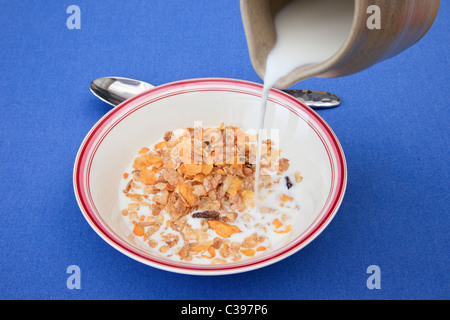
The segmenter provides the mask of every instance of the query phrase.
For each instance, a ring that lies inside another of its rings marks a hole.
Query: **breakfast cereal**
[[[296,201],[292,191],[303,179],[300,173],[291,169],[289,160],[281,157],[281,152],[271,140],[265,140],[262,145],[261,174],[257,188],[258,195],[255,199],[255,181],[256,135],[248,134],[240,128],[222,125],[216,128],[186,128],[165,132],[162,141],[140,148],[128,169],[120,173],[122,180],[120,192],[121,213],[135,236],[147,244],[150,250],[169,258],[195,263],[219,264],[235,262],[264,253],[273,248],[275,240],[287,236],[292,230],[293,215],[299,215],[300,205]],[[270,199],[272,205],[267,205]]]

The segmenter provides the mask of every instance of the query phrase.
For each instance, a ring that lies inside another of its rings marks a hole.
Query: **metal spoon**
[[[92,93],[105,102],[113,106],[116,106],[126,100],[143,92],[154,88],[154,86],[148,83],[142,81],[120,77],[102,77],[91,82],[90,89]],[[331,108],[339,106],[341,102],[340,98],[334,94],[320,91],[304,90],[282,90],[312,108]]]

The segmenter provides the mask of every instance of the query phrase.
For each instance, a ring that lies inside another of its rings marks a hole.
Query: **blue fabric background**
[[[90,94],[89,83],[95,78],[112,75],[141,79],[157,85],[177,80],[201,77],[227,77],[262,82],[251,66],[242,25],[238,1],[220,0],[172,1],[162,0],[140,1],[0,1],[0,172],[2,180],[0,184],[0,299],[449,299],[449,150],[450,144],[449,79],[450,1],[443,1],[436,21],[429,33],[417,44],[398,56],[355,75],[336,79],[310,79],[294,87],[335,92],[343,98],[342,106],[334,109],[318,111],[334,130],[343,147],[348,162],[348,183],[346,195],[338,214],[325,231],[307,247],[285,260],[259,270],[230,276],[208,277],[182,275],[159,270],[134,261],[112,248],[93,231],[83,217],[74,197],[72,182],[73,163],[79,146],[92,125],[108,111],[110,107]],[[81,9],[81,30],[70,30],[66,27],[67,7],[76,3]],[[372,264],[381,268],[381,290],[369,290],[366,285],[367,269]],[[81,290],[68,290],[66,268],[77,264],[81,270]]]

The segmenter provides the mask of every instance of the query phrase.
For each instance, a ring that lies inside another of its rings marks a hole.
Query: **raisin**
[[[205,211],[201,212],[196,212],[192,214],[192,217],[195,218],[203,218],[217,220],[219,217],[220,213],[216,211]]]
[[[287,189],[290,189],[293,185],[290,180],[288,176],[285,176],[286,184]]]

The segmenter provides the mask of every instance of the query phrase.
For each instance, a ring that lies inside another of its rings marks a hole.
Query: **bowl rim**
[[[133,104],[142,100],[147,101],[137,109],[134,105],[134,110],[144,107],[159,99],[154,99],[148,102],[150,97],[163,99],[171,95],[163,95],[167,91],[177,90],[178,94],[186,93],[189,87],[201,85],[206,86],[213,86],[208,90],[201,90],[195,89],[187,92],[216,91],[211,89],[221,89],[242,94],[252,94],[248,91],[236,90],[231,90],[230,86],[248,90],[251,89],[261,93],[263,88],[262,84],[249,81],[227,78],[195,78],[176,81],[155,87],[125,101],[112,109],[99,119],[86,135],[78,150],[73,169],[73,188],[78,205],[88,223],[100,237],[117,250],[137,261],[156,268],[177,273],[196,275],[223,275],[244,272],[264,267],[279,261],[295,253],[303,248],[318,236],[328,225],[336,214],[342,202],[345,193],[347,181],[347,166],[343,150],[335,134],[326,122],[313,110],[290,95],[276,89],[271,89],[269,99],[280,98],[294,105],[301,111],[307,114],[308,118],[322,129],[331,147],[337,166],[337,174],[336,190],[333,191],[333,182],[327,201],[316,219],[321,217],[319,222],[314,221],[301,236],[297,236],[295,241],[291,241],[288,246],[257,259],[251,259],[238,263],[229,264],[205,265],[178,263],[174,260],[170,262],[143,254],[114,234],[102,219],[96,216],[96,209],[91,206],[84,191],[85,170],[82,171],[92,146],[102,129],[108,128],[116,120],[114,116],[129,108],[133,108]],[[286,107],[297,116],[301,117],[294,109]],[[328,148],[316,131],[328,153],[331,162]],[[122,120],[130,114],[126,113]],[[101,144],[102,139],[95,146]],[[333,192],[333,197],[329,198]]]

